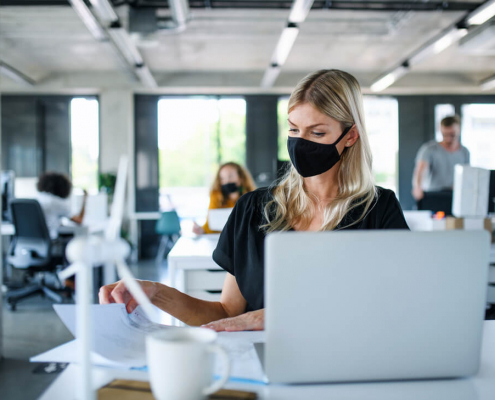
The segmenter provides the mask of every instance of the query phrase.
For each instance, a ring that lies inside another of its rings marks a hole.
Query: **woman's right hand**
[[[121,280],[115,283],[103,286],[99,289],[99,304],[105,304],[118,303],[125,304],[128,313],[132,313],[138,305],[138,304],[126,287],[123,281]],[[143,290],[152,303],[154,298],[160,290],[162,285],[160,283],[151,281],[137,280]]]
[[[195,222],[194,221],[193,229],[193,233],[195,233],[197,235],[201,235],[205,233],[204,229]]]

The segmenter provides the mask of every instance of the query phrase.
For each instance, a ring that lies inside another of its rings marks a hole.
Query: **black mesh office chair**
[[[38,295],[45,295],[53,301],[59,303],[63,301],[63,297],[45,283],[45,277],[47,273],[53,273],[58,281],[56,273],[57,267],[63,264],[63,255],[53,256],[52,251],[52,243],[46,223],[44,214],[38,201],[29,199],[15,199],[10,202],[12,219],[15,229],[15,233],[6,259],[7,263],[13,268],[25,270],[28,281],[25,287],[7,292],[6,299],[13,311],[15,310],[18,302],[26,298]]]

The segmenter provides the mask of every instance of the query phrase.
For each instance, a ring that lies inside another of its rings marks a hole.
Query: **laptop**
[[[479,368],[483,322],[486,302],[490,244],[490,234],[486,231],[454,231],[432,232],[385,231],[276,233],[268,236],[265,243],[265,319],[266,341],[264,346],[256,345],[267,379],[274,383],[303,383],[419,379],[464,377],[476,374]]]
[[[234,208],[221,208],[219,209],[210,209],[208,212],[208,222],[209,228],[213,231],[222,231],[227,222],[230,215],[233,209]]]

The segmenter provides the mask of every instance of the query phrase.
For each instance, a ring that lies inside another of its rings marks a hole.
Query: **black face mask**
[[[236,183],[226,183],[228,184],[221,185],[222,194],[223,193],[226,195],[236,192],[240,189],[239,188]]]
[[[342,140],[352,127],[352,126],[345,129],[339,138],[332,144],[326,144],[318,143],[300,138],[290,137],[288,139],[288,150],[291,161],[293,165],[300,175],[304,177],[309,177],[321,174],[331,169],[340,159],[340,155],[337,149],[336,145]]]

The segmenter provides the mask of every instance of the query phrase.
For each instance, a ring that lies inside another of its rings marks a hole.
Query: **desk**
[[[9,222],[5,221],[2,221],[1,224],[1,235],[4,236],[13,236],[15,233],[15,228],[13,224]]]
[[[288,385],[263,385],[229,382],[225,387],[230,389],[245,390],[257,392],[260,399],[265,400],[275,399],[296,400],[344,399],[349,400],[398,400],[495,400],[495,321],[485,321],[480,372],[474,377],[466,379],[399,382],[385,382],[348,384]],[[78,374],[78,366],[71,364],[43,394],[39,400],[74,400],[73,392]],[[115,379],[148,380],[147,372],[117,370],[105,368],[95,368],[94,383],[95,388],[105,385]]]
[[[226,272],[215,263],[212,258],[212,254],[218,244],[219,234],[212,234],[195,237],[190,237],[182,236],[176,243],[168,255],[168,262],[170,282],[171,286],[187,294],[200,299],[211,301],[218,301],[222,290]]]

